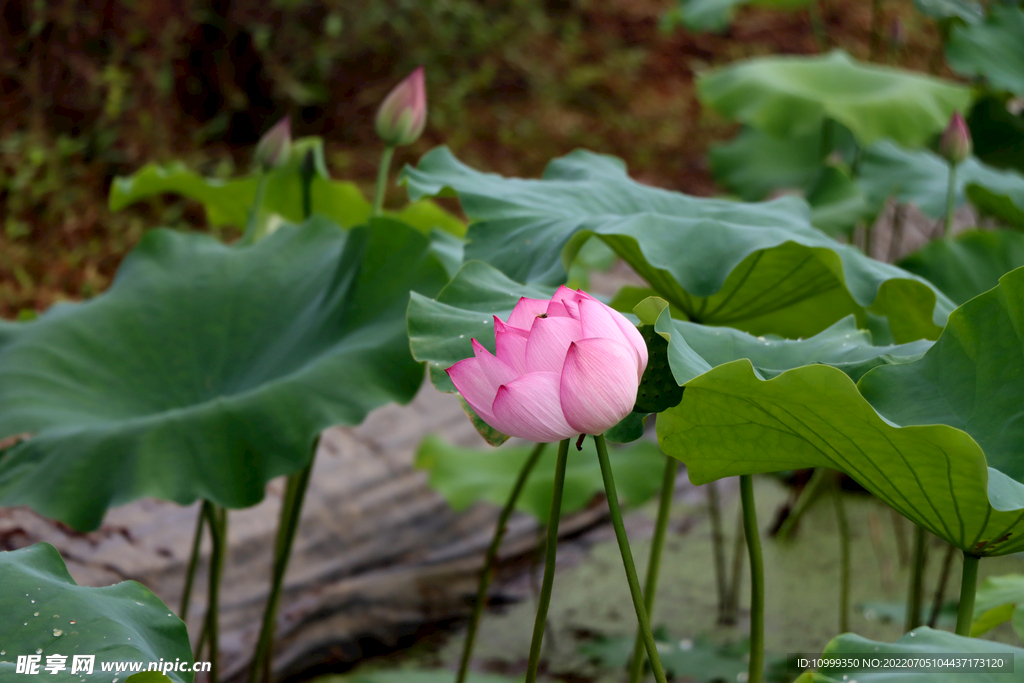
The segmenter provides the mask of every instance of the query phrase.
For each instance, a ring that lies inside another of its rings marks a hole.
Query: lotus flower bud
[[[972,153],[972,138],[966,122],[959,112],[955,112],[941,137],[939,145],[939,154],[952,164],[956,165],[966,159]]]
[[[463,398],[486,423],[503,433],[542,443],[562,440],[578,434],[600,434],[619,422],[634,409],[640,381],[648,362],[647,346],[638,329],[618,312],[580,290],[574,291],[562,286],[550,300],[520,299],[506,322],[494,316],[496,355],[472,339],[474,357],[456,363],[446,371]]]
[[[379,137],[389,146],[403,146],[415,142],[420,136],[425,128],[427,111],[425,79],[423,67],[419,67],[395,87],[384,100],[377,113],[375,125]]]
[[[906,43],[906,32],[902,21],[898,18],[894,18],[890,24],[887,38],[890,46],[899,48],[904,46]]]
[[[291,145],[290,116],[285,116],[262,136],[256,148],[255,155],[256,162],[265,170],[277,167],[285,162],[290,157]]]

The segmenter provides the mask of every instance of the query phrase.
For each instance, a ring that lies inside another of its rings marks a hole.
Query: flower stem
[[[675,490],[675,482],[678,469],[678,460],[667,455],[661,489],[656,524],[650,551],[643,593],[646,612],[649,618],[653,615],[654,600],[656,593],[662,552],[668,524],[670,510]],[[640,683],[645,659],[643,634],[638,629],[631,661],[630,674],[630,683]],[[721,585],[725,578],[719,575],[719,582]],[[719,593],[721,601],[721,589]],[[724,556],[722,562],[724,566]]]
[[[908,632],[922,624],[923,585],[927,559],[927,545],[926,532],[923,527],[915,524],[914,535],[914,553],[910,585],[908,591],[908,604],[904,631]]]
[[[745,534],[747,543],[751,572],[751,596],[750,651],[748,683],[762,683],[764,660],[764,608],[765,590],[764,569],[755,504],[752,475],[740,475],[740,484]]]
[[[372,213],[373,217],[382,215],[385,192],[388,181],[390,166],[395,148],[392,146],[387,146],[383,151],[378,171]]]
[[[666,683],[666,677],[657,650],[631,552],[622,519],[613,474],[608,456],[604,435],[596,435],[594,438],[612,521],[623,562],[640,630],[654,675],[657,683]]]
[[[253,203],[249,210],[245,231],[240,241],[243,244],[251,244],[257,242],[262,236],[262,232],[259,228],[259,215],[262,207],[266,184],[268,176],[267,171],[261,171],[256,190]]]
[[[955,634],[963,636],[970,636],[975,603],[978,571],[980,556],[964,552],[963,567],[959,605]]]
[[[272,663],[272,646],[281,591],[295,536],[299,524],[304,498],[307,490],[317,446],[320,438],[314,440],[313,453],[309,464],[299,472],[288,477],[285,493],[282,502],[275,544],[275,552],[270,591],[264,613],[260,633],[252,663],[249,679],[250,683],[256,683],[261,680],[269,680]]]
[[[819,0],[812,0],[808,5],[808,9],[811,26],[817,47],[819,52],[825,52],[828,47],[828,38],[819,2]]]
[[[776,538],[781,541],[787,540],[795,531],[796,526],[803,515],[817,497],[826,476],[826,469],[820,467],[813,470],[810,478],[801,491],[794,505],[776,533]]]
[[[951,234],[955,210],[955,194],[956,174],[957,168],[956,164],[949,164],[949,180],[947,190],[947,204],[943,235],[950,238]]]
[[[552,502],[547,528],[544,572],[531,644],[525,683],[536,683],[541,649],[551,595],[556,561],[559,522],[567,459],[570,440],[566,439],[560,442],[556,466]]]
[[[723,625],[733,626],[738,622],[739,600],[743,570],[743,550],[746,544],[745,537],[743,513],[741,508],[738,515],[733,542],[733,553],[731,571],[729,584],[727,608]]]
[[[476,599],[468,627],[456,683],[464,683],[472,656],[478,626],[487,601],[488,590],[497,556],[510,517],[514,510],[523,488],[544,450],[547,444],[540,443],[536,445],[521,469],[507,501],[499,516],[491,542],[486,552],[484,565],[480,574]]]
[[[223,570],[227,536],[227,513],[225,509],[208,502],[204,502],[204,509],[207,515],[207,522],[211,533],[212,547],[209,576],[209,594],[206,621],[206,630],[209,647],[210,674],[208,679],[210,683],[218,683],[219,635],[218,629],[219,621],[219,591]]]
[[[199,556],[205,520],[204,516],[203,507],[201,506],[198,513],[189,563],[184,586],[179,615],[182,621],[186,621],[196,572],[198,565]]]
[[[948,582],[949,575],[951,571],[952,560],[956,549],[952,544],[947,544],[946,552],[941,565],[940,574],[933,600],[932,608],[927,625],[932,628],[936,627],[943,603]]]
[[[724,624],[728,623],[728,612],[729,594],[724,533],[722,527],[720,498],[716,481],[710,481],[705,486],[707,497],[708,513],[711,526],[711,535],[718,602],[718,624]]]
[[[840,609],[839,628],[841,634],[849,631],[850,590],[851,576],[851,541],[849,524],[842,495],[842,490],[838,476],[834,480],[833,496],[839,534],[841,562],[840,591]]]

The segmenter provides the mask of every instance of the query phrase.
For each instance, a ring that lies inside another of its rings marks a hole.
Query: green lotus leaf
[[[1010,622],[1020,638],[1024,638],[1024,619],[1017,609],[1020,603],[1024,603],[1024,574],[1011,574],[987,578],[977,589],[973,621],[971,631],[971,637],[980,636],[1004,622]]]
[[[477,172],[456,160],[445,147],[428,152],[416,169],[406,168],[403,175],[413,197],[457,192],[466,213],[475,221],[469,230],[465,258],[484,260],[504,272],[511,280],[553,286],[565,281],[565,263],[571,263],[579,247],[595,234],[602,239],[664,298],[696,322],[734,327],[758,334],[773,333],[788,337],[805,337],[818,333],[846,315],[856,314],[865,325],[869,314],[887,317],[896,341],[936,338],[953,304],[926,281],[890,265],[871,260],[851,246],[841,245],[810,226],[807,204],[793,197],[757,204],[695,198],[633,182],[618,159],[579,151],[551,162],[542,180],[524,180]]]
[[[929,217],[938,218],[945,216],[950,171],[948,163],[936,154],[927,150],[908,151],[886,140],[865,150],[859,169],[858,183],[873,206],[880,208],[891,195],[902,203],[913,204]],[[972,157],[957,166],[955,181],[955,206],[961,206],[968,197],[980,211],[994,216],[1010,224],[1024,229],[1024,176],[1014,171],[1002,171],[989,167]]]
[[[781,138],[747,127],[729,142],[712,146],[708,156],[712,173],[717,181],[746,201],[761,201],[773,191],[780,189],[803,189],[810,186],[820,172],[823,155],[821,151],[822,136],[818,133],[791,138]]]
[[[908,147],[921,147],[945,127],[954,111],[966,112],[972,100],[971,90],[959,84],[907,71],[856,62],[843,52],[835,51],[827,55],[810,57],[790,56],[758,58],[736,63],[704,74],[697,80],[698,95],[703,103],[725,116],[778,137],[787,138],[815,134],[827,118],[846,126],[863,147],[885,138],[890,138]]]
[[[500,506],[505,504],[520,472],[534,446],[502,446],[499,450],[465,448],[449,444],[432,434],[421,443],[415,462],[415,466],[428,472],[430,487],[442,494],[454,510],[462,510],[474,503],[484,501]],[[640,506],[658,494],[666,457],[654,443],[640,442],[629,446],[614,446],[608,449],[619,495],[632,506]],[[583,509],[605,489],[592,437],[584,441],[582,452],[570,447],[567,464],[561,513],[568,514]],[[520,494],[516,508],[546,523],[550,514],[557,449],[558,445],[549,443]]]
[[[313,151],[315,172],[310,191],[313,211],[346,228],[363,223],[371,216],[371,205],[354,183],[331,180],[324,162],[322,139],[312,137],[295,140],[289,161],[268,172],[260,219],[261,223],[300,222],[304,219],[300,170],[305,153]],[[229,226],[244,228],[257,191],[259,176],[253,175],[227,180],[203,177],[189,170],[181,162],[168,165],[150,164],[128,177],[116,177],[112,183],[109,201],[110,210],[118,211],[145,198],[167,193],[177,194],[200,202],[207,213],[208,220],[212,227]],[[460,237],[466,232],[464,224],[435,203],[427,201],[412,204],[392,215],[426,233],[435,228]]]
[[[736,8],[745,5],[764,7],[769,9],[788,10],[797,9],[808,5],[811,0],[681,0],[677,14],[684,25],[692,31],[702,31],[719,32],[726,29],[732,21]]]
[[[933,659],[946,655],[975,655],[979,657],[995,657],[1006,654],[1013,659],[1013,672],[1019,672],[1024,664],[1024,649],[995,642],[966,637],[926,627],[920,627],[904,635],[893,644],[875,641],[850,633],[835,637],[824,649],[822,657],[846,657],[867,656],[873,659],[900,656]],[[971,683],[1007,683],[1021,679],[1019,673],[1001,673],[967,672],[960,670],[933,672],[895,671],[878,671],[850,668],[829,669],[828,673],[806,672],[794,683],[852,683],[853,679],[861,683],[961,683],[969,679]]]
[[[128,581],[104,588],[78,586],[69,574],[58,551],[49,544],[41,543],[17,551],[0,552],[0,604],[4,617],[0,622],[0,677],[4,680],[34,680],[30,674],[16,673],[17,657],[39,654],[37,678],[64,683],[85,679],[105,683],[126,678],[126,673],[102,671],[103,665],[115,662],[141,662],[143,670],[150,662],[183,660],[191,665],[193,657],[185,624],[152,593],[139,583]],[[75,655],[94,655],[92,675],[78,672],[71,676]],[[192,683],[195,674],[189,672],[169,672],[169,677],[177,683]],[[62,655],[64,670],[47,671],[48,657]]]
[[[1008,91],[1024,98],[1024,43],[1020,40],[1024,32],[1024,9],[999,3],[994,3],[984,23],[953,27],[946,49],[946,58],[951,68],[962,75],[983,78],[992,89]]]
[[[825,466],[845,472],[894,509],[962,550],[981,555],[1003,555],[1024,549],[1024,465],[1017,451],[1024,425],[1019,418],[1018,377],[1024,376],[1024,345],[1018,333],[1024,320],[1024,268],[1004,275],[998,287],[969,301],[953,313],[941,337],[919,360],[875,367],[856,384],[839,370],[821,364],[795,368],[766,381],[747,359],[721,365],[689,381],[681,403],[658,417],[658,434],[663,450],[685,462],[695,484],[731,475]]]
[[[933,283],[954,301],[961,304],[998,285],[999,278],[1007,272],[1024,265],[1024,235],[1018,232],[1004,230],[996,231],[975,231],[961,233],[950,239],[936,240],[929,242],[920,250],[908,256],[899,263],[902,268],[921,276]]]
[[[1012,169],[1024,173],[1024,115],[1011,113],[1004,98],[990,95],[981,97],[975,104],[967,120],[973,140],[974,154],[985,163],[997,168]]]
[[[969,24],[978,23],[984,19],[984,9],[979,3],[968,0],[914,0],[914,6],[924,15],[937,20],[943,20],[955,18],[960,19]]]
[[[33,436],[0,454],[0,505],[23,505],[82,530],[98,527],[107,507],[150,495],[185,504],[201,497],[230,508],[250,506],[262,499],[267,480],[303,468],[319,431],[333,425],[358,425],[369,411],[390,401],[410,401],[421,383],[424,371],[410,355],[404,319],[410,290],[433,296],[448,278],[423,235],[392,219],[374,219],[369,226],[345,231],[319,216],[300,226],[284,226],[252,246],[227,246],[205,235],[159,230],[148,233],[123,263],[110,290],[87,303],[59,305],[32,322],[0,324],[0,438],[27,433]]]

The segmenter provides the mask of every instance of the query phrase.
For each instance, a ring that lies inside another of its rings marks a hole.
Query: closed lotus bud
[[[277,167],[285,162],[290,157],[291,143],[290,116],[285,116],[262,136],[256,148],[255,155],[256,162],[265,170]]]
[[[446,371],[463,398],[487,424],[506,434],[541,443],[559,441],[578,434],[601,434],[619,422],[634,409],[640,381],[648,362],[648,349],[641,333],[623,315],[582,291],[561,287],[550,300],[520,299],[506,322],[494,317],[496,355],[473,339],[474,357],[456,363]]]
[[[952,164],[958,164],[967,158],[972,153],[972,138],[966,122],[959,112],[955,112],[940,139],[939,154]]]
[[[375,125],[378,135],[389,146],[402,146],[411,144],[419,138],[425,128],[427,111],[425,79],[423,67],[419,67],[395,87],[384,100],[377,113]]]
[[[903,24],[899,18],[894,18],[889,26],[888,37],[889,44],[894,47],[903,47],[906,43],[906,33]]]

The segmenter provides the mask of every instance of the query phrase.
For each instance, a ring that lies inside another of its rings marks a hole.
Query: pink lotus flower
[[[286,115],[262,136],[255,150],[255,159],[265,171],[277,167],[287,161],[291,150],[291,140],[290,117]]]
[[[581,291],[574,291],[563,286],[548,300],[521,298],[506,322],[494,316],[496,355],[492,354],[473,338],[474,357],[460,361],[446,371],[462,396],[486,423],[503,433],[541,443],[557,441],[579,434],[600,434],[621,421],[634,408],[639,384],[648,361],[647,345],[636,327],[618,312]]]
[[[942,134],[939,144],[939,152],[946,160],[955,165],[965,160],[972,153],[972,138],[965,120],[959,112],[954,112],[947,127]]]
[[[426,87],[423,67],[419,67],[392,90],[382,103],[376,115],[375,127],[380,138],[389,146],[404,146],[416,141],[424,130],[427,116]]]

